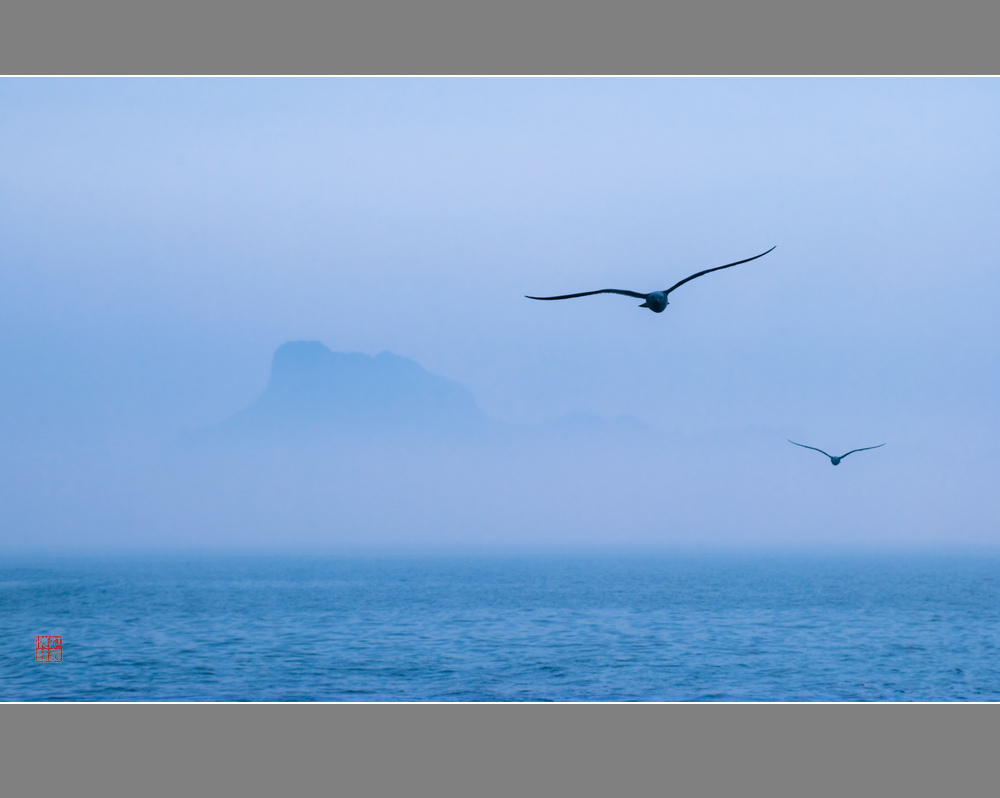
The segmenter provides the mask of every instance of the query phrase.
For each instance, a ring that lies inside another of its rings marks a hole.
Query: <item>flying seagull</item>
[[[791,443],[795,445],[814,450],[820,452],[830,458],[832,464],[835,466],[839,465],[842,459],[852,453],[881,447],[885,445],[885,443],[871,447],[866,447],[852,450],[840,456],[833,456],[822,450],[815,447],[806,446],[787,439]]]
[[[605,293],[611,293],[640,298],[646,300],[638,307],[645,307],[657,313],[662,312],[669,303],[667,298],[670,293],[686,283],[705,274],[749,262],[765,255],[772,251],[775,246],[765,252],[753,257],[698,272],[683,279],[670,288],[663,291],[657,291],[646,294],[626,290],[614,289],[606,289],[566,295],[543,297],[525,296],[530,299],[540,300],[559,300]]]

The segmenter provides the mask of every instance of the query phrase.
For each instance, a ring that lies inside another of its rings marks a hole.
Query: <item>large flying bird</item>
[[[678,282],[670,288],[663,291],[657,291],[646,294],[620,289],[606,289],[565,295],[545,297],[525,296],[530,299],[540,300],[559,300],[605,293],[619,294],[644,299],[644,302],[638,307],[645,307],[657,313],[662,312],[669,303],[667,297],[672,292],[689,281],[709,273],[745,263],[761,257],[772,251],[776,247],[772,248],[756,256],[717,267],[707,269],[691,275]]]
[[[814,447],[803,445],[787,439],[789,442],[801,447],[811,449],[819,452],[830,458],[832,464],[835,466],[839,465],[842,459],[852,453],[881,447],[885,445],[885,443],[871,447],[866,447],[852,450],[840,456],[833,456],[824,451]]]

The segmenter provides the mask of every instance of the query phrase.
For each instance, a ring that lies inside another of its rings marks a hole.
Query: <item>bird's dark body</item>
[[[660,292],[655,292],[648,295],[645,302],[639,307],[647,307],[655,313],[659,313],[663,312],[669,303],[666,296]]]

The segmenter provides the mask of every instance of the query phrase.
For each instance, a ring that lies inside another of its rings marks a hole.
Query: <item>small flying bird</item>
[[[839,465],[842,459],[852,453],[877,448],[886,445],[885,443],[875,446],[856,449],[850,451],[840,456],[833,456],[822,450],[815,447],[808,446],[786,439],[787,440],[795,445],[805,448],[811,449],[819,452],[830,458],[832,464],[835,466]]]
[[[606,289],[566,295],[543,297],[526,296],[526,298],[538,300],[560,300],[604,293],[618,294],[645,299],[639,307],[645,307],[657,313],[662,312],[669,303],[667,298],[669,294],[684,284],[705,274],[749,262],[765,255],[772,251],[775,246],[765,252],[753,257],[698,272],[687,277],[677,283],[670,288],[663,291],[657,291],[646,294],[626,290],[614,289]]]

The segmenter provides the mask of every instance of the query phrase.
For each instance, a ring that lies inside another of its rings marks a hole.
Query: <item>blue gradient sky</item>
[[[851,500],[820,487],[818,513],[833,518],[820,535],[831,543],[853,518],[874,517],[842,540],[996,543],[1000,366],[1000,214],[1000,82],[989,79],[609,79],[83,80],[0,80],[0,395],[8,472],[18,472],[17,496],[60,503],[59,485],[34,476],[65,464],[69,454],[157,443],[230,416],[260,394],[276,346],[292,339],[320,340],[335,351],[394,352],[469,387],[486,414],[503,421],[532,424],[568,412],[634,416],[670,436],[745,439],[765,447],[760,458],[728,463],[719,445],[686,469],[685,502],[726,503],[713,476],[723,467],[736,504],[712,526],[719,540],[789,540],[808,508],[772,536],[769,518],[787,499],[776,485],[773,506],[738,512],[740,496],[760,497],[758,468],[823,466],[819,456],[785,444],[786,437],[837,452],[889,441],[883,450],[854,456],[837,469],[869,485]],[[637,309],[638,300],[607,296],[544,304],[522,298],[611,287],[645,291],[665,288],[692,272],[756,254],[776,244],[776,251],[759,260],[679,288],[663,315]],[[8,540],[28,540],[25,508],[6,522]],[[53,520],[42,525],[55,546],[68,539]],[[590,529],[580,540],[621,539]],[[85,523],[72,540],[89,540]],[[680,529],[670,540],[695,540]]]

